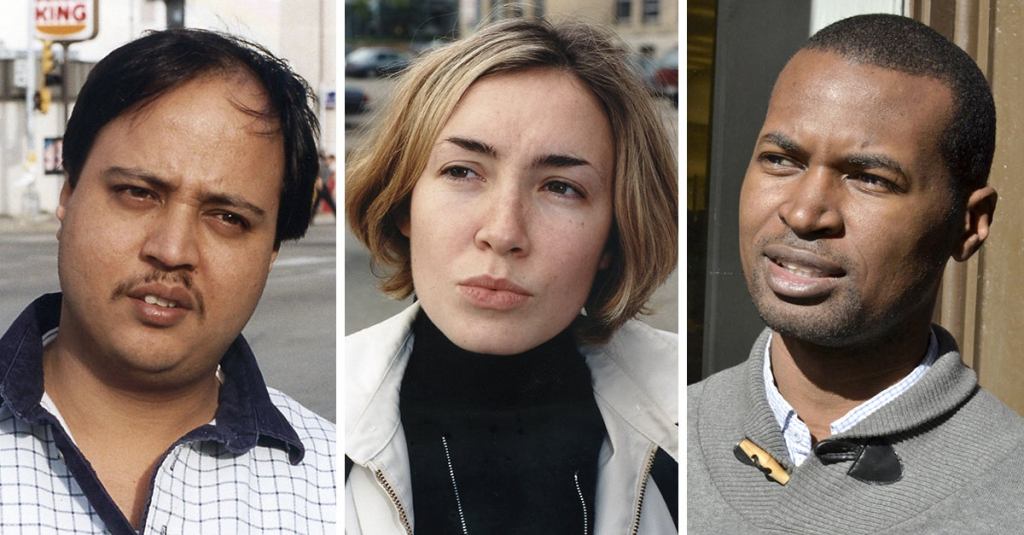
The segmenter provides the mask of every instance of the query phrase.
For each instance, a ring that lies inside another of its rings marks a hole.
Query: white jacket
[[[607,434],[600,450],[594,521],[595,535],[629,534],[656,535],[677,533],[667,507],[649,471],[658,447],[678,461],[677,394],[677,334],[657,330],[637,321],[631,321],[617,331],[608,343],[579,349],[591,371],[596,402],[602,416]],[[354,464],[346,482],[346,533],[350,535],[411,534],[414,526],[409,458],[399,412],[399,389],[413,344],[411,326],[420,307],[415,303],[401,313],[381,323],[345,338],[345,453]]]

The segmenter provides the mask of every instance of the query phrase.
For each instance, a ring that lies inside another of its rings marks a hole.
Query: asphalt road
[[[346,230],[345,235],[345,333],[350,334],[381,321],[402,310],[411,300],[399,302],[388,298],[377,290],[378,278],[372,273],[368,251]],[[364,141],[366,128],[373,121],[375,112],[390,99],[395,83],[387,78],[370,78],[366,79],[346,79],[346,85],[357,87],[366,92],[369,98],[370,112],[345,116],[346,140],[346,154]],[[660,329],[678,332],[678,285],[677,272],[673,272],[668,281],[657,291],[649,302],[649,306],[653,311],[653,315],[641,315],[640,319]],[[667,99],[658,99],[658,104],[665,126],[673,133],[677,132],[678,112]],[[673,140],[678,144],[678,136],[673,136]]]
[[[268,281],[261,302],[243,333],[254,350],[267,384],[288,394],[315,412],[332,421],[336,421],[336,227],[331,217],[318,220],[301,241],[284,243]],[[57,271],[57,244],[54,234],[55,224],[40,224],[24,230],[0,229],[0,331],[5,331],[26,305],[41,294],[59,290]]]

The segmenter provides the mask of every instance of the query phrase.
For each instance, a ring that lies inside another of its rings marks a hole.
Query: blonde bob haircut
[[[363,149],[354,152],[346,169],[346,216],[352,231],[369,249],[376,273],[385,268],[380,289],[401,300],[414,292],[409,241],[398,228],[409,216],[410,201],[415,183],[424,170],[433,144],[463,95],[474,82],[486,76],[538,68],[562,69],[574,74],[602,103],[611,125],[616,152],[613,185],[613,223],[607,246],[611,259],[610,267],[599,271],[585,305],[586,314],[574,326],[578,341],[593,343],[605,341],[622,324],[645,310],[645,302],[673,271],[677,261],[677,186],[675,152],[648,91],[626,61],[626,49],[611,32],[580,23],[554,25],[542,20],[513,19],[487,25],[473,35],[422,56],[399,79],[392,102],[377,117]]]

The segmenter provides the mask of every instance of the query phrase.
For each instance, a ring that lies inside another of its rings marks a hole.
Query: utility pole
[[[69,118],[69,62],[69,50],[70,42],[66,41],[61,41],[62,50],[61,79],[61,89],[63,116],[63,122],[60,130],[62,138]]]
[[[37,82],[36,57],[33,48],[35,19],[30,9],[25,20],[27,29],[25,43],[25,133],[22,162],[22,177],[17,182],[24,183],[25,189],[22,194],[34,191],[35,174],[33,165],[37,160],[35,145],[34,125],[35,121],[34,113]],[[3,200],[3,206],[0,206],[0,213],[10,214],[14,213],[11,196],[13,189],[9,183],[4,183],[0,196]]]

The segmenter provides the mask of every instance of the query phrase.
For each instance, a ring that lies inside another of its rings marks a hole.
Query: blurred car
[[[642,45],[638,51],[631,51],[627,57],[627,63],[631,67],[638,77],[652,93],[657,93],[652,84],[653,76],[657,61],[653,56],[654,51],[654,47],[650,45]]]
[[[670,98],[674,106],[678,107],[678,47],[673,47],[658,60],[650,79],[651,85],[657,94]]]
[[[412,42],[409,47],[411,53],[416,56],[419,56],[436,49],[448,45],[449,41],[439,38],[435,38],[430,41],[424,41]]]
[[[397,72],[408,66],[410,60],[408,55],[390,47],[361,47],[354,50],[346,56],[345,72],[346,76],[358,77],[381,76]]]
[[[345,114],[358,114],[367,110],[369,99],[367,94],[362,90],[358,88],[350,86],[345,86]]]

